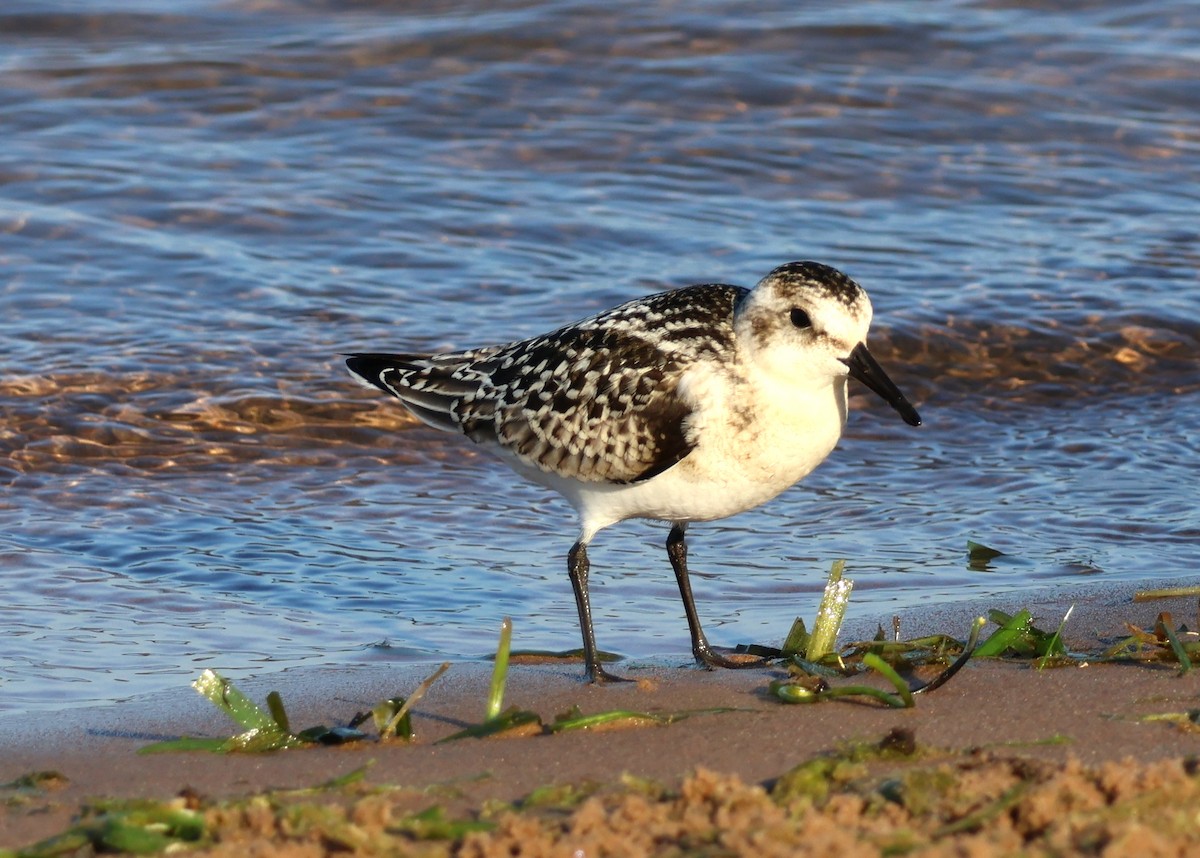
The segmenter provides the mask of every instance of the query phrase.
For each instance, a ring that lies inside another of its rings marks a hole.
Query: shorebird
[[[347,357],[348,368],[360,381],[395,397],[416,417],[434,428],[462,434],[494,452],[521,476],[561,493],[579,515],[579,536],[566,557],[581,628],[587,677],[595,683],[617,679],[600,664],[591,614],[588,545],[599,530],[628,518],[647,518],[671,523],[665,547],[681,594],[696,660],[707,667],[745,667],[715,652],[706,639],[695,606],[688,575],[685,531],[689,523],[722,519],[766,502],[808,475],[835,448],[847,417],[847,376],[857,379],[888,402],[910,426],[921,425],[917,412],[868,351],[866,339],[873,312],[866,291],[839,270],[814,262],[791,262],[774,269],[751,289],[721,284],[694,285],[639,298],[542,336],[506,344],[438,354],[358,353]]]

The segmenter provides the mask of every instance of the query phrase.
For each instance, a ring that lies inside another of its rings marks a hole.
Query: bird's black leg
[[[676,523],[672,527],[666,542],[667,552],[676,577],[691,635],[693,652],[697,662],[709,667],[739,668],[758,666],[759,661],[739,662],[724,658],[713,651],[703,632],[693,598],[687,566],[687,548],[685,540],[685,524]]]
[[[585,542],[579,541],[573,546],[568,555],[568,570],[575,596],[583,640],[584,660],[588,679],[595,684],[614,681],[629,681],[624,678],[609,674],[601,665],[598,657],[591,614],[588,577],[590,567]]]

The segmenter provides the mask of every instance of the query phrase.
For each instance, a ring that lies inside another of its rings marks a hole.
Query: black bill
[[[864,342],[854,348],[849,357],[841,360],[849,367],[849,375],[862,383],[881,397],[897,411],[907,424],[918,427],[921,423],[918,413],[871,355]]]

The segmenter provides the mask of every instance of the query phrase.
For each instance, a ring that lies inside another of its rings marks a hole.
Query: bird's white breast
[[[685,522],[720,519],[765,503],[807,475],[832,451],[840,436],[846,415],[844,377],[815,388],[800,389],[765,377],[751,378],[708,364],[700,364],[687,371],[679,391],[697,407],[689,421],[696,438],[696,448],[677,465],[644,482],[617,485],[600,483],[585,484],[557,479],[550,475],[530,475],[564,495],[579,511],[585,536],[618,521],[636,517]]]

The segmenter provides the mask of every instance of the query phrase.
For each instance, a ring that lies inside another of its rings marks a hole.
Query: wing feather
[[[436,428],[461,431],[477,442],[498,444],[521,462],[546,472],[584,481],[626,483],[649,479],[681,461],[697,444],[690,419],[694,408],[679,392],[679,382],[686,369],[700,359],[729,359],[735,354],[732,327],[733,309],[746,290],[731,286],[705,284],[637,300],[547,335],[503,346],[436,355],[358,354],[347,359],[351,371],[376,387],[400,399],[417,417]]]

